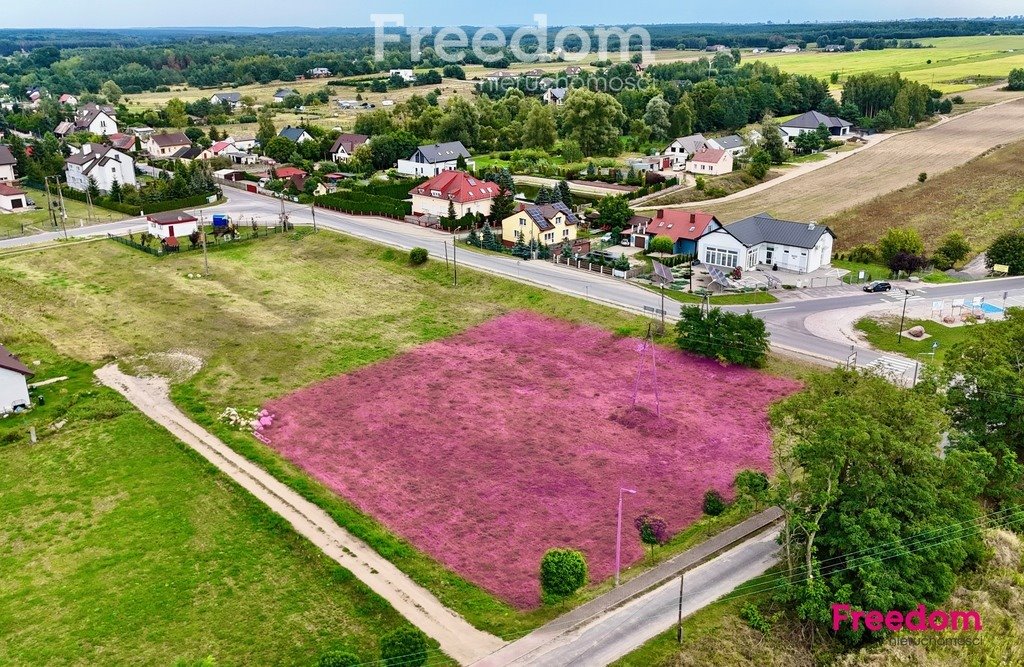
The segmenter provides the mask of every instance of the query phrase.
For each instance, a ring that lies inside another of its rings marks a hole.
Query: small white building
[[[65,172],[67,184],[73,189],[84,192],[88,189],[89,179],[93,179],[101,192],[109,192],[115,180],[122,185],[137,185],[134,159],[129,155],[109,146],[87,143],[65,160]]]
[[[210,103],[216,105],[226,104],[232,109],[237,109],[242,106],[241,99],[241,93],[237,92],[219,92],[212,95],[210,99]]]
[[[7,212],[18,212],[26,210],[28,206],[27,193],[21,189],[7,183],[0,183],[0,211]]]
[[[415,72],[411,69],[391,69],[389,72],[389,77],[400,76],[404,82],[413,83],[416,79]]]
[[[179,211],[170,212],[157,213],[147,216],[148,228],[149,233],[160,239],[177,238],[186,238],[198,229],[198,219],[187,213]]]
[[[709,147],[724,150],[732,155],[734,158],[745,154],[747,150],[747,145],[743,138],[736,134],[723,137],[715,138],[707,140]]]
[[[835,234],[826,226],[812,223],[805,223],[777,220],[765,212],[714,230],[700,237],[697,244],[697,259],[705,264],[729,270],[739,267],[743,270],[753,270],[759,267],[772,268],[800,273],[809,273],[830,265]]]
[[[726,150],[711,148],[704,148],[691,156],[685,167],[686,171],[695,175],[714,176],[730,173],[733,169],[733,155]]]
[[[25,408],[30,407],[30,401],[28,389],[28,380],[33,374],[29,368],[4,347],[0,344],[0,414],[7,414],[18,408]]]
[[[300,127],[295,127],[288,125],[279,132],[279,136],[286,138],[295,143],[298,144],[313,140],[313,136],[309,134],[306,130]]]
[[[542,99],[545,104],[559,106],[563,105],[568,94],[568,89],[563,87],[548,88],[543,94]]]
[[[459,156],[463,158],[468,168],[472,169],[475,165],[468,151],[460,141],[420,146],[410,158],[405,160],[397,160],[397,171],[405,175],[421,177],[433,177],[444,171],[457,169]]]

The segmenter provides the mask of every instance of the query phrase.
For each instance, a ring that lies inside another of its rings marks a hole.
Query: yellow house
[[[526,206],[502,221],[502,240],[504,245],[508,247],[514,246],[521,234],[525,243],[535,240],[539,243],[551,245],[574,241],[577,237],[578,219],[566,205],[560,202],[550,204]]]

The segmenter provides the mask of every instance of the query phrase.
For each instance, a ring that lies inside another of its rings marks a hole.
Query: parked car
[[[602,243],[606,244],[611,243],[612,235],[611,233],[607,233],[605,234],[599,238],[599,242]]]
[[[889,282],[881,281],[874,281],[863,286],[863,291],[871,293],[886,292],[891,291],[892,286]]]
[[[630,247],[631,243],[628,237],[623,237],[620,242],[620,245],[624,247]]]

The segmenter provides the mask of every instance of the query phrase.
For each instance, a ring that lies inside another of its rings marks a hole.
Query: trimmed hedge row
[[[137,216],[140,210],[146,215],[167,211],[199,207],[207,204],[210,196],[217,194],[212,192],[206,195],[197,195],[193,197],[155,202],[147,202],[138,206],[114,201],[106,197],[95,198],[92,203],[96,206],[131,216]],[[88,199],[85,193],[66,187],[62,187],[62,192],[64,197],[87,203]]]
[[[315,205],[322,207],[357,214],[378,214],[401,218],[412,213],[411,203],[390,197],[381,196],[359,191],[340,191],[335,193],[322,196],[315,198]]]

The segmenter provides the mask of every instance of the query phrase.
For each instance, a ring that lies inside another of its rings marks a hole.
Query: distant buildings
[[[177,133],[168,133],[152,134],[144,144],[144,148],[149,155],[156,158],[171,158],[180,151],[191,147],[193,142],[184,134],[179,132]]]
[[[405,175],[421,177],[433,177],[444,171],[457,169],[459,157],[463,158],[468,168],[474,168],[474,163],[468,151],[460,141],[420,146],[412,156],[405,160],[398,160],[397,167],[398,172]]]

